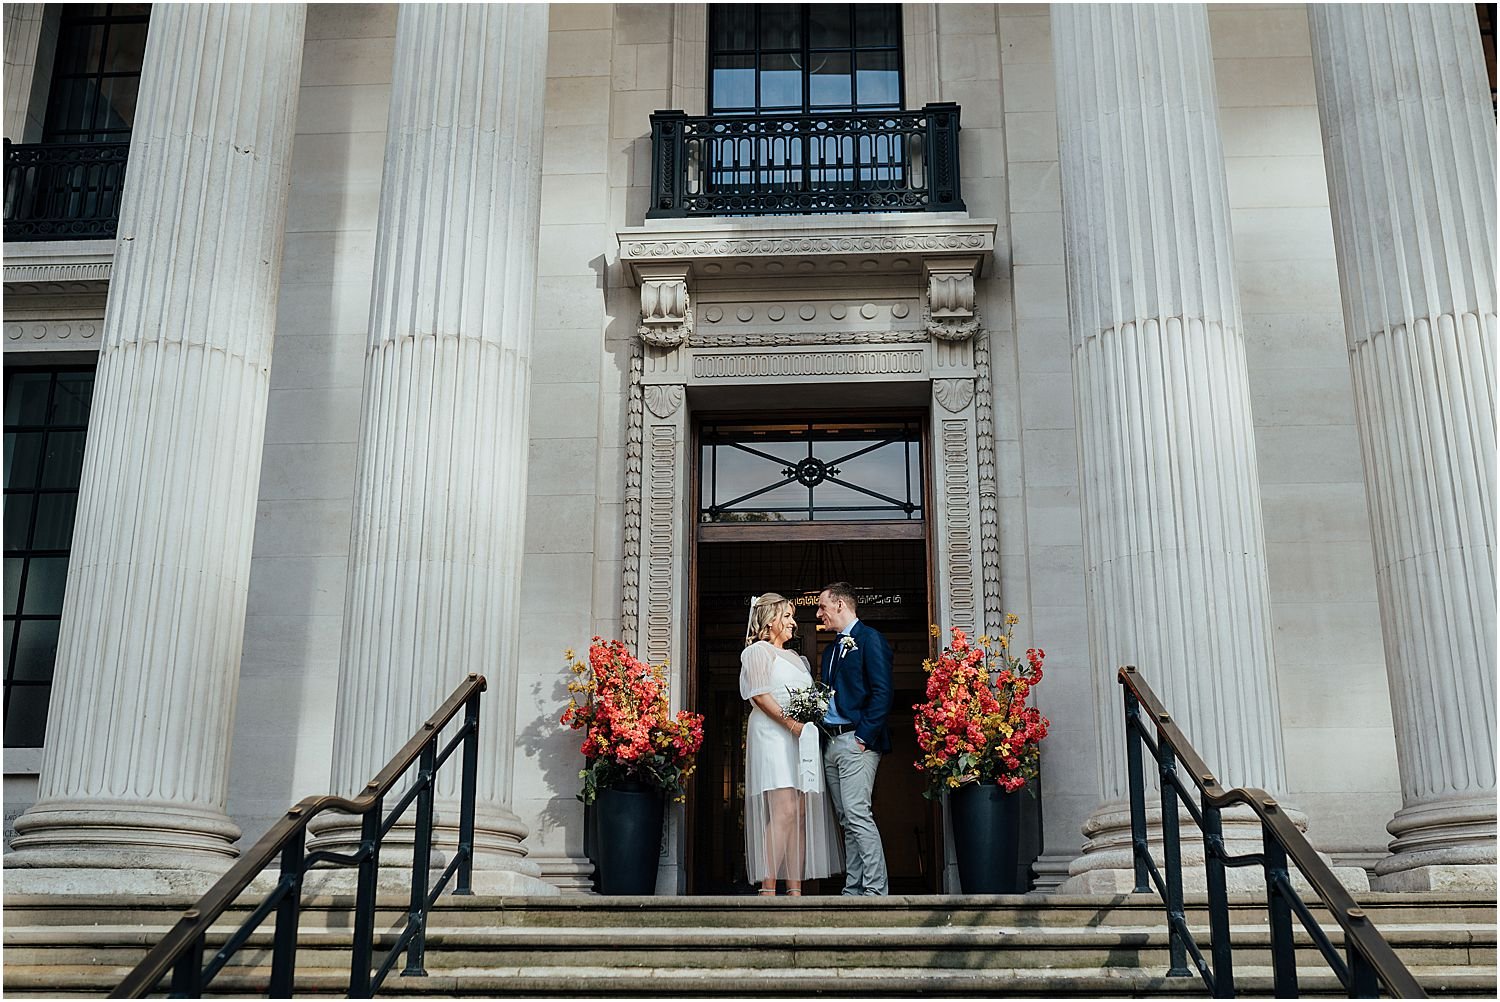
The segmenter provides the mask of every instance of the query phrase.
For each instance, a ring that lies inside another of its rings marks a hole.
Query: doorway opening
[[[757,541],[701,543],[698,552],[697,708],[706,715],[704,748],[700,751],[694,812],[691,894],[751,893],[744,862],[744,741],[750,706],[739,695],[740,657],[750,597],[758,592],[778,591],[797,603],[798,636],[787,645],[806,657],[817,675],[824,648],[834,636],[817,630],[815,599],[820,588],[835,579],[857,583],[860,619],[881,631],[893,647],[894,696],[888,722],[893,748],[880,764],[873,808],[887,857],[891,893],[940,893],[942,872],[942,845],[939,806],[922,798],[922,777],[911,764],[917,759],[912,705],[921,699],[926,685],[921,663],[928,654],[929,605],[925,540],[823,540],[788,542]],[[808,889],[808,893],[837,893],[843,884],[837,876]]]
[[[698,426],[698,513],[692,565],[692,706],[705,715],[705,737],[688,814],[688,892],[695,894],[754,893],[745,873],[744,807],[745,733],[750,707],[739,695],[740,657],[751,596],[777,591],[796,603],[798,634],[789,645],[808,659],[816,676],[830,635],[817,630],[815,602],[820,588],[833,581],[849,581],[857,589],[860,619],[881,631],[893,647],[893,702],[888,723],[893,747],[880,764],[873,807],[884,845],[892,894],[942,892],[944,859],[940,804],[922,798],[922,776],[917,771],[912,705],[923,698],[933,610],[923,465],[924,423],[920,416],[860,420],[724,423],[705,420]],[[808,894],[836,894],[842,887],[841,875],[810,884]]]

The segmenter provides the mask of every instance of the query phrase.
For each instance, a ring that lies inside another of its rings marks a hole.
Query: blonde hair
[[[777,593],[766,593],[751,599],[745,642],[747,647],[761,640],[769,640],[769,625],[783,614],[786,609],[793,607],[793,602]]]

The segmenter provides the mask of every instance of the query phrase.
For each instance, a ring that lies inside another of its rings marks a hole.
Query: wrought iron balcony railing
[[[68,143],[16,144],[4,142],[5,175],[4,184],[4,240],[11,241],[113,238],[116,232],[129,143]]]
[[[933,103],[919,110],[819,114],[686,116],[681,110],[652,113],[652,201],[647,218],[910,211],[963,211],[958,154],[960,107],[952,103]]]

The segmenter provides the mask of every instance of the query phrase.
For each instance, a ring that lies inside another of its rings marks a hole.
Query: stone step
[[[583,896],[546,899],[485,896],[443,897],[434,910],[434,921],[449,925],[537,926],[746,928],[773,925],[892,925],[1099,926],[1162,927],[1165,909],[1152,894],[1117,897],[1030,894],[1001,896],[916,896],[875,899],[831,896],[802,898],[710,897],[617,897]],[[194,900],[151,897],[113,899],[105,906],[97,898],[27,897],[5,897],[6,923],[24,926],[111,924],[170,925]],[[1494,924],[1497,918],[1494,896],[1459,894],[1423,896],[1369,893],[1358,896],[1361,905],[1378,928],[1415,923]],[[347,928],[353,897],[323,895],[303,899],[304,928]],[[408,909],[405,896],[384,893],[377,898],[378,926],[398,922]],[[1231,903],[1231,925],[1265,922],[1264,900],[1245,899]],[[252,910],[258,899],[247,898],[227,911],[222,924],[235,927]],[[1207,923],[1207,909],[1201,897],[1187,901],[1189,921]],[[1311,908],[1325,927],[1336,927],[1320,904]]]
[[[1162,906],[1153,896],[1092,897],[1030,895],[986,897],[810,898],[444,898],[430,917],[428,977],[396,979],[386,994],[579,996],[678,995],[789,995],[1014,994],[1019,995],[1202,994],[1197,979],[1164,979],[1169,948]],[[191,902],[153,898],[112,900],[6,897],[5,986],[14,995],[97,996],[109,992]],[[1495,997],[1496,900],[1482,895],[1368,895],[1360,895],[1362,906],[1431,993]],[[298,994],[343,994],[351,940],[349,896],[312,895],[303,913]],[[1242,994],[1269,994],[1269,935],[1261,901],[1236,901],[1231,914]],[[216,984],[218,994],[264,993],[269,977],[270,926],[266,924]],[[1299,927],[1299,961],[1309,991],[1337,994],[1335,980]],[[405,915],[405,896],[387,893],[378,896],[380,941],[388,947]],[[254,901],[233,908],[210,934],[210,948],[224,941]],[[1196,939],[1208,942],[1207,914],[1200,896],[1187,908]],[[1343,937],[1335,922],[1323,924],[1335,944]]]
[[[784,927],[750,930],[675,929],[433,928],[428,932],[428,970],[511,967],[520,958],[535,966],[605,966],[617,968],[710,969],[733,967],[791,970],[806,967],[937,967],[957,969],[1023,969],[1053,967],[1167,968],[1169,941],[1165,931],[1091,928],[900,928],[886,927]],[[129,967],[162,935],[165,928],[96,926],[83,928],[7,929],[4,935],[6,967]],[[1495,967],[1496,927],[1471,928],[1435,925],[1396,928],[1387,937],[1408,967]],[[342,968],[347,966],[352,937],[348,931],[303,931],[298,958],[299,968]],[[1270,964],[1268,927],[1234,929],[1237,963],[1254,966]],[[233,962],[236,967],[268,965],[271,932],[259,930]],[[1298,930],[1299,962],[1311,969],[1322,964],[1309,936]],[[387,931],[378,938],[378,950],[389,949],[395,936]],[[1195,940],[1207,944],[1208,928],[1194,928]],[[210,949],[222,944],[223,935],[209,940]]]
[[[784,971],[772,979],[760,968],[722,968],[707,973],[702,970],[565,966],[550,968],[529,965],[504,969],[476,970],[457,969],[415,978],[392,974],[379,997],[531,997],[535,998],[728,997],[775,997],[798,996],[854,997],[969,996],[1044,997],[1203,996],[1205,989],[1198,977],[1166,978],[1160,970],[1062,968],[976,970],[878,967],[808,968]],[[124,977],[128,968],[78,969],[6,965],[6,991],[31,997],[68,998],[96,997]],[[1430,996],[1494,998],[1495,974],[1462,967],[1429,967],[1413,971]],[[208,997],[266,995],[269,973],[227,970],[211,987]],[[342,997],[347,989],[347,976],[335,971],[299,970],[296,988],[299,997]],[[1235,984],[1241,997],[1272,997],[1273,975],[1268,967],[1238,966]],[[1299,972],[1299,986],[1303,995],[1339,996],[1345,994],[1334,975],[1324,969]]]

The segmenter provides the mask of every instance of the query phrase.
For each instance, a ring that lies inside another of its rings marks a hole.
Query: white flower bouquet
[[[825,717],[834,691],[822,682],[814,682],[810,687],[790,690],[787,704],[783,709],[784,713],[792,719],[805,724],[819,722]]]

